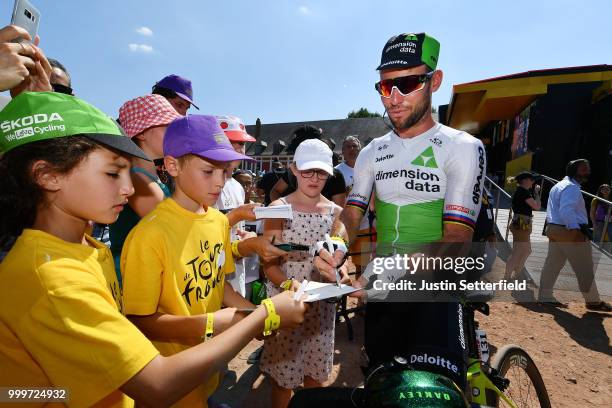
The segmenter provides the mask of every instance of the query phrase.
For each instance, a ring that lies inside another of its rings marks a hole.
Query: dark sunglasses
[[[411,75],[390,79],[381,80],[375,84],[375,88],[380,95],[386,98],[390,98],[393,88],[396,88],[402,96],[406,96],[411,93],[422,90],[427,82],[432,78],[434,72],[433,71],[426,74]]]
[[[65,86],[60,84],[51,84],[52,88],[54,92],[66,94],[71,95],[73,95],[73,89],[70,87]]]

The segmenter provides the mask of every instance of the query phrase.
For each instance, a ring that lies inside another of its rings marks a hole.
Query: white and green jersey
[[[354,185],[348,197],[347,206],[353,206],[365,212],[372,189],[375,185],[376,196],[377,240],[378,244],[391,244],[396,248],[402,244],[433,242],[442,238],[444,223],[458,223],[473,229],[479,212],[486,166],[485,150],[480,140],[466,133],[437,123],[428,131],[412,138],[401,139],[394,131],[371,141],[359,154],[354,170]]]

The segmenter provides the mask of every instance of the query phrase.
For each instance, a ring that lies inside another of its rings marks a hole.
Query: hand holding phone
[[[36,71],[35,57],[37,51],[35,47],[26,43],[16,43],[11,41],[21,36],[26,39],[29,35],[24,29],[16,26],[8,26],[0,29],[0,43],[2,46],[0,49],[0,91],[11,89],[17,86],[26,80],[32,72]]]

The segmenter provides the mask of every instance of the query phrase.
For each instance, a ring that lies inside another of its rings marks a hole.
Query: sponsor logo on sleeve
[[[474,204],[478,204],[480,202],[481,192],[481,183],[483,178],[485,161],[484,156],[484,150],[482,146],[478,146],[478,163],[479,173],[476,179],[476,181],[473,187],[473,191],[472,200]]]
[[[446,205],[445,207],[446,211],[449,211],[458,212],[474,216],[476,212],[472,209],[458,205]]]

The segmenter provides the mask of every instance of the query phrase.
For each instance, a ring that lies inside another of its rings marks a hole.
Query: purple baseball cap
[[[189,154],[193,154],[203,158],[223,162],[241,160],[256,161],[245,155],[236,152],[214,116],[206,115],[189,115],[177,119],[170,123],[166,130],[164,137],[163,144],[164,155],[179,157]]]
[[[176,74],[172,74],[165,77],[156,83],[155,86],[168,89],[173,91],[180,97],[188,102],[192,105],[199,110],[193,101],[193,93],[191,81]]]

